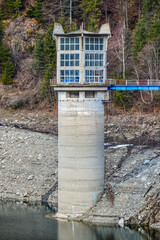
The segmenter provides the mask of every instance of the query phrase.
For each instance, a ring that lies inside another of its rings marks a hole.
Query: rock
[[[149,160],[145,160],[143,164],[146,165],[150,164],[151,161]]]
[[[124,226],[124,219],[122,218],[118,221],[118,225],[123,228]]]
[[[24,193],[23,197],[29,197],[29,193]]]
[[[34,177],[34,175],[29,175],[28,178],[28,180],[32,180]]]
[[[154,223],[149,226],[152,228],[160,231],[160,222],[156,222],[158,223]]]

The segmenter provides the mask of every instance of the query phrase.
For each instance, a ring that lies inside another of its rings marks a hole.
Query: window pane
[[[95,50],[99,50],[99,45],[95,45]]]
[[[71,54],[70,56],[70,60],[71,58],[73,61],[74,57],[74,54]]]
[[[100,38],[100,44],[103,44],[103,38]]]
[[[74,45],[72,45],[74,44],[70,45],[70,50],[74,50]]]
[[[64,54],[61,54],[60,57],[62,61],[64,58]]]
[[[64,61],[61,61],[61,64],[59,65],[64,66]]]
[[[90,43],[93,44],[94,42],[94,38],[90,38]]]
[[[64,45],[61,45],[60,48],[62,50],[64,50]]]
[[[95,58],[97,61],[98,57],[98,54],[95,54]]]
[[[95,66],[99,66],[99,61],[95,61]]]
[[[69,38],[65,38],[65,43],[69,43]]]
[[[79,59],[79,54],[75,54],[75,59]]]
[[[103,50],[103,45],[100,45],[100,50]]]
[[[70,75],[73,76],[74,76],[74,70],[70,70]]]
[[[67,61],[69,60],[65,61],[65,66],[69,66],[69,61]]]
[[[79,38],[75,38],[75,42],[78,43],[79,43]]]
[[[79,66],[79,61],[76,61],[75,64],[75,66]]]
[[[85,61],[85,66],[89,66],[89,61]]]
[[[95,43],[98,44],[98,38],[95,38]]]
[[[74,66],[74,61],[70,61],[70,66]]]
[[[89,43],[89,38],[85,38],[85,43]]]
[[[94,44],[90,45],[90,50],[94,50],[94,45],[92,45]]]
[[[93,60],[94,58],[94,54],[90,54],[90,59]]]
[[[74,44],[74,38],[71,38],[71,44]]]
[[[89,58],[89,54],[85,54],[85,59],[88,60]]]
[[[79,50],[79,45],[75,45],[75,50]]]
[[[89,45],[85,45],[85,50],[89,50]]]
[[[60,43],[62,44],[63,43],[64,45],[64,38],[60,38]]]
[[[65,50],[69,50],[69,45],[65,45]]]
[[[66,60],[69,60],[69,54],[66,54],[65,57]]]

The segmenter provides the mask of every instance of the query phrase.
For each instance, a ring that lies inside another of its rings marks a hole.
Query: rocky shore
[[[86,222],[107,224],[118,223],[135,224],[148,225],[159,230],[160,226],[160,131],[159,116],[143,115],[125,115],[113,116],[106,116],[105,125],[105,191],[99,202],[79,220]],[[16,199],[22,201],[46,201],[53,206],[57,206],[57,142],[58,138],[57,133],[57,114],[48,112],[22,112],[0,110],[0,197],[3,199]]]

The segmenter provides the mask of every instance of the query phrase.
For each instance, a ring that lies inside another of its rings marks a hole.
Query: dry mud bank
[[[105,126],[106,137],[105,152],[105,191],[99,202],[88,212],[81,218],[84,222],[105,223],[117,223],[120,219],[128,224],[140,224],[149,225],[159,229],[160,217],[160,170],[159,119],[155,116],[138,116],[135,122],[132,122],[133,116],[126,116],[115,116],[106,117]],[[39,201],[47,199],[53,205],[57,205],[57,192],[56,188],[57,178],[57,144],[58,136],[52,133],[57,132],[57,118],[55,114],[48,113],[12,112],[8,113],[1,111],[0,120],[0,198],[6,198],[17,199],[23,201]],[[39,132],[49,132],[53,134],[46,134]],[[107,144],[109,139],[111,144]]]

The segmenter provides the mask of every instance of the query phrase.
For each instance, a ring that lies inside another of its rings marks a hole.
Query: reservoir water
[[[32,239],[37,240],[149,240],[159,240],[158,235],[156,238],[156,233],[152,234],[152,237],[149,232],[145,231],[141,228],[137,230],[128,228],[128,227],[123,228],[119,227],[109,227],[97,225],[98,226],[75,222],[59,221],[46,218],[47,214],[51,213],[46,207],[39,204],[34,204],[6,201],[8,202],[0,201],[0,240],[28,240]]]

